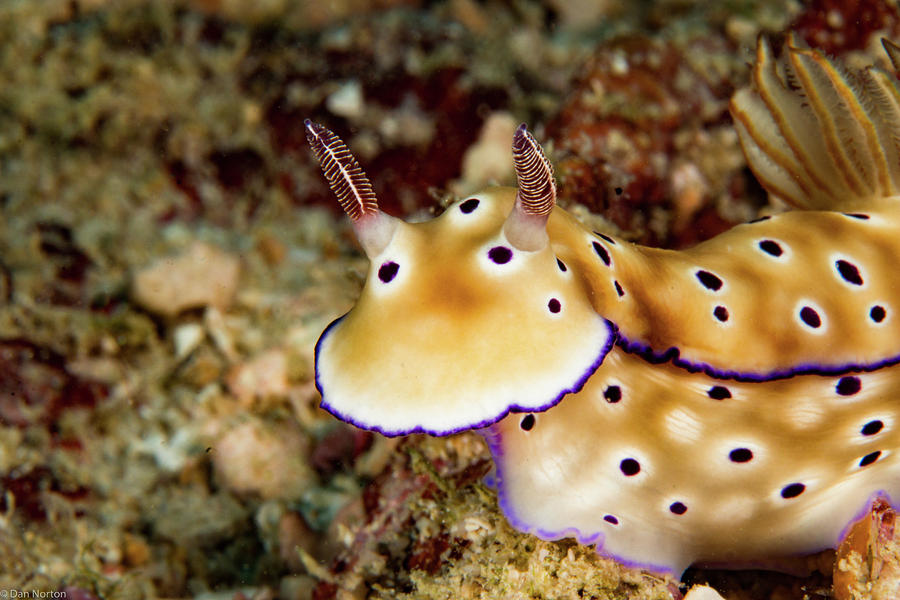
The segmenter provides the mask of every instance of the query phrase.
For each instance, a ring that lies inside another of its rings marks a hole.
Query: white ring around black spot
[[[596,241],[591,241],[592,247],[596,255],[598,256],[605,266],[610,267],[612,263],[612,260],[608,250],[604,245]]]
[[[874,325],[878,326],[882,325],[887,321],[888,313],[884,304],[877,303],[879,304],[874,304],[869,308],[868,315],[870,322]]]
[[[702,269],[696,269],[693,274],[696,279],[702,287],[711,292],[716,293],[720,292],[725,284],[722,278],[708,270]]]
[[[728,324],[731,316],[729,311],[727,307],[723,305],[716,305],[712,312],[714,318],[718,324],[723,325]]]
[[[622,390],[619,384],[608,384],[604,389],[603,395],[605,400],[609,403],[613,404],[619,402],[622,398]]]
[[[468,198],[460,203],[459,208],[460,212],[464,214],[470,214],[476,210],[480,203],[480,200],[477,198]]]
[[[754,456],[751,449],[745,447],[733,448],[729,453],[729,459],[731,462],[740,464],[750,462]]]
[[[555,315],[560,313],[562,309],[562,304],[557,298],[553,297],[548,301],[547,305],[549,312]]]
[[[806,489],[806,485],[802,483],[797,482],[786,485],[782,488],[780,494],[782,498],[787,499],[792,499],[797,497],[801,495]]]
[[[488,251],[488,258],[496,264],[501,265],[507,264],[511,259],[512,261],[513,253],[512,249],[506,246],[500,245],[492,247]]]
[[[720,467],[728,469],[750,469],[765,464],[768,457],[766,450],[766,445],[751,437],[738,436],[724,439],[717,443],[713,451]]]
[[[818,335],[824,334],[828,329],[828,325],[827,316],[822,308],[816,303],[808,299],[801,299],[795,306],[793,312],[793,317],[796,322],[804,331]]]
[[[610,244],[615,245],[616,243],[614,239],[609,236],[599,232],[595,231],[593,231],[594,234]]]
[[[631,457],[627,457],[620,462],[619,468],[621,473],[627,477],[633,477],[640,473],[641,467],[639,461]]]
[[[877,450],[862,457],[859,461],[858,465],[860,468],[864,468],[873,464],[881,458],[883,454],[881,450]]]
[[[536,420],[533,414],[527,414],[521,419],[520,424],[520,428],[524,431],[528,431],[532,430],[535,424]]]
[[[670,504],[668,508],[670,512],[676,515],[680,516],[686,513],[688,509],[686,505],[679,501],[677,501]]]
[[[788,261],[792,254],[791,247],[785,242],[777,238],[768,237],[764,237],[754,240],[753,246],[759,254],[769,260],[783,263]]]
[[[834,277],[842,284],[850,289],[856,290],[865,289],[867,287],[868,276],[858,260],[842,254],[834,253],[829,258],[829,265]]]
[[[528,253],[515,251],[502,235],[477,249],[477,255],[478,263],[487,274],[495,276],[504,277],[519,272],[528,262]]]
[[[853,375],[840,377],[835,386],[835,392],[841,396],[851,396],[860,392],[862,387],[860,377]]]
[[[404,253],[398,253],[378,263],[374,262],[370,264],[368,276],[370,280],[367,288],[377,296],[395,294],[405,286],[405,282],[410,276],[410,266],[412,262]]]
[[[393,261],[387,261],[382,263],[378,270],[378,277],[381,282],[386,284],[392,281],[396,276],[399,270],[399,264]]]
[[[560,272],[564,273],[568,271],[568,269],[566,265],[559,257],[556,258],[557,266]]]
[[[867,437],[876,435],[882,432],[884,428],[884,421],[880,419],[872,419],[863,425],[859,432],[863,435]]]
[[[778,258],[782,256],[784,252],[782,245],[776,241],[771,239],[764,239],[757,243],[758,248],[765,254],[774,258]]]
[[[727,387],[720,385],[715,385],[708,388],[707,393],[708,397],[714,400],[723,400],[728,399],[732,397],[732,393]]]

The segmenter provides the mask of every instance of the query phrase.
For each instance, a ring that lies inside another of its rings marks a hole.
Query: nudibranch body
[[[643,358],[615,347],[582,390],[545,413],[513,415],[494,425],[486,436],[494,454],[499,503],[514,526],[549,540],[573,535],[584,543],[596,543],[599,553],[631,564],[678,575],[692,563],[738,563],[804,554],[837,545],[846,526],[865,509],[876,491],[900,499],[900,408],[895,391],[900,387],[900,367],[887,367],[876,372],[838,376],[803,375],[765,382],[738,382],[690,372],[668,363],[649,368]]]
[[[893,314],[900,306],[900,299],[892,272],[893,249],[900,239],[900,197],[895,203],[861,213],[819,211],[787,212],[759,222],[741,225],[691,249],[675,251],[636,246],[607,235],[587,232],[569,216],[547,224],[552,246],[559,257],[586,281],[594,308],[618,327],[618,345],[660,363],[671,359],[680,366],[722,377],[750,380],[768,380],[801,373],[839,373],[852,369],[870,370],[900,361],[900,319]]]
[[[317,346],[316,371],[323,407],[350,423],[390,435],[422,431],[439,435],[481,427],[494,454],[501,507],[517,527],[549,539],[572,535],[623,561],[677,574],[694,562],[737,562],[811,552],[835,545],[844,528],[875,494],[900,497],[900,286],[894,285],[900,235],[900,91],[893,77],[875,68],[847,75],[816,51],[798,48],[789,40],[782,63],[760,42],[752,90],[739,91],[731,105],[748,162],[768,190],[804,210],[759,219],[684,251],[652,249],[586,229],[556,204],[551,165],[523,126],[512,141],[519,189],[493,188],[455,203],[430,223],[407,224],[382,213],[360,168],[336,135],[307,122],[309,140],[373,264],[358,304],[324,332]],[[896,69],[897,48],[885,44]]]

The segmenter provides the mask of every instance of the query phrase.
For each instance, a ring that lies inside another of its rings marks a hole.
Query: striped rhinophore
[[[513,160],[517,178],[519,200],[525,212],[532,215],[548,215],[555,204],[556,192],[556,186],[551,163],[546,159],[543,150],[523,123],[517,130],[513,138],[512,151]]]
[[[331,131],[323,126],[307,119],[304,123],[307,133],[308,142],[342,208],[351,220],[356,221],[366,215],[375,214],[379,211],[376,197],[368,178],[343,141]]]

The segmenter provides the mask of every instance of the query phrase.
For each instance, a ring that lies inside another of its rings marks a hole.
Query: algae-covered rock
[[[241,262],[236,257],[204,243],[199,242],[192,244],[182,255],[162,259],[136,273],[132,289],[132,295],[136,303],[152,312],[166,316],[173,316],[187,309],[210,306],[225,310],[230,306],[237,288]]]

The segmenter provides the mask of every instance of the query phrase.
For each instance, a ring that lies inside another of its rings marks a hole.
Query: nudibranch
[[[893,272],[900,253],[900,90],[895,75],[873,67],[851,73],[790,38],[779,61],[764,40],[759,41],[751,88],[736,93],[730,108],[749,164],[768,192],[801,209],[757,219],[682,252],[649,248],[586,229],[556,204],[552,168],[534,138],[521,126],[512,141],[518,188],[491,188],[455,203],[433,221],[410,225],[381,213],[363,172],[339,139],[323,127],[307,122],[309,140],[372,263],[360,300],[352,310],[328,327],[317,344],[316,373],[323,407],[350,423],[390,435],[421,431],[439,435],[479,427],[494,453],[499,503],[513,525],[547,539],[572,536],[623,562],[678,575],[692,563],[736,563],[814,552],[837,544],[844,528],[877,496],[900,498],[900,287]],[[896,71],[900,49],[884,42]]]

